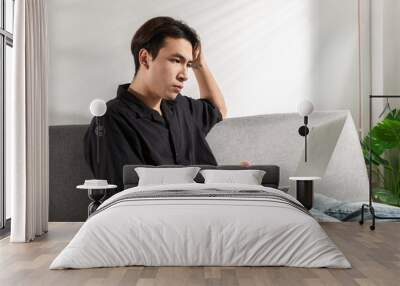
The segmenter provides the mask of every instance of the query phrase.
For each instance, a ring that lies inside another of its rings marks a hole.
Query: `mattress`
[[[70,242],[54,260],[49,269],[105,267],[114,267],[135,265],[154,266],[277,266],[351,268],[349,262],[307,210],[294,198],[276,189],[255,185],[227,184],[206,184],[192,183],[186,184],[139,186],[125,190],[113,196],[101,204],[96,212],[91,215]]]

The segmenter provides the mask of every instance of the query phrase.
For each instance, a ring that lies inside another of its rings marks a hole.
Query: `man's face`
[[[156,58],[154,60],[149,54],[149,65],[147,70],[146,68],[146,79],[147,85],[151,92],[164,99],[169,100],[174,100],[181,91],[184,85],[184,83],[188,78],[188,68],[191,67],[193,55],[193,50],[190,42],[185,39],[176,39],[167,37],[165,40],[164,45],[160,50]]]

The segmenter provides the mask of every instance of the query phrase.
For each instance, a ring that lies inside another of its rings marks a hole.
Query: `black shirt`
[[[184,165],[197,164],[209,164],[216,165],[217,163],[205,138],[210,129],[218,122],[222,120],[222,116],[218,109],[209,101],[204,99],[194,99],[178,94],[175,100],[162,100],[160,106],[163,116],[143,103],[140,99],[128,90],[129,84],[125,84],[118,87],[117,97],[107,102],[107,113],[99,119],[104,129],[104,134],[100,138],[99,155],[99,163],[97,163],[97,137],[95,131],[97,121],[93,118],[84,138],[85,157],[96,179],[106,179],[109,183],[118,185],[118,191],[122,190],[123,185],[122,178],[122,169],[125,164],[147,164],[151,165],[174,164]]]

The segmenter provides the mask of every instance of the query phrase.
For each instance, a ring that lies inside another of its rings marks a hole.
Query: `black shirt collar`
[[[130,108],[132,110],[139,116],[137,117],[146,118],[151,118],[156,119],[154,118],[160,117],[159,113],[146,105],[142,100],[140,100],[136,92],[132,90],[128,90],[129,84],[125,84],[119,85],[117,92],[117,98],[121,100],[127,104]],[[176,103],[176,100],[166,100],[162,99],[161,102],[160,107],[162,111],[173,112],[171,110]]]

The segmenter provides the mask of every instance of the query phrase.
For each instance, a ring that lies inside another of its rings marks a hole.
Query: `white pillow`
[[[138,175],[139,179],[138,186],[154,185],[175,184],[191,183],[195,183],[194,179],[201,168],[197,167],[187,167],[165,168],[154,168],[140,167],[136,167],[135,170]]]
[[[261,185],[263,177],[266,172],[262,170],[248,169],[250,170],[218,170],[210,169],[208,170],[204,170],[200,171],[205,180],[205,183],[233,183],[244,184],[257,185]]]

